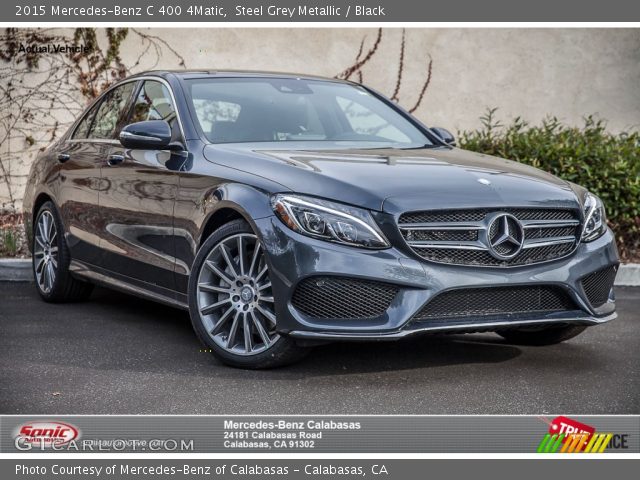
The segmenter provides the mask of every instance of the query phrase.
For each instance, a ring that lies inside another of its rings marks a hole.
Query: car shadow
[[[179,373],[224,377],[254,377],[258,378],[303,377],[329,375],[338,375],[431,368],[450,365],[471,364],[493,364],[512,360],[522,353],[518,347],[506,344],[490,334],[478,335],[421,335],[414,338],[391,342],[338,342],[315,347],[298,363],[281,368],[258,372],[227,367],[205,351],[196,338],[192,330],[188,313],[152,302],[136,298],[120,293],[97,288],[90,301],[98,308],[108,308],[113,322],[124,325],[110,327],[110,332],[117,332],[119,328],[125,328],[130,332],[137,327],[146,332],[155,331],[154,337],[161,341],[165,350],[164,341],[170,341],[172,348],[183,357],[187,354],[190,361],[170,363],[156,359],[151,366],[146,362],[144,367],[161,368],[165,373],[176,369]],[[134,364],[128,362],[127,368],[138,370]],[[207,355],[189,355],[187,350]],[[158,338],[159,332],[170,337],[162,339]]]

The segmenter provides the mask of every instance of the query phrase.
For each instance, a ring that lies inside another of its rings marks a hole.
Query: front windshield
[[[354,143],[361,146],[407,148],[432,145],[428,138],[406,118],[362,87],[337,82],[295,79],[291,78],[208,78],[186,80],[195,115],[206,138],[213,143],[278,142],[289,142],[298,141]]]

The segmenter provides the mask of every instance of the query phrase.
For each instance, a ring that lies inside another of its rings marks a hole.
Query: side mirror
[[[438,127],[434,127],[430,129],[432,133],[439,137],[442,141],[448,145],[452,146],[456,146],[456,142],[455,138],[451,132],[446,129]]]
[[[119,134],[120,143],[126,148],[132,149],[153,150],[162,150],[170,148],[172,134],[170,126],[166,121],[160,120],[150,120],[130,124],[124,127]]]

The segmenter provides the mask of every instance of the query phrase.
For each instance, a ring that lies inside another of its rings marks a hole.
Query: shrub
[[[490,109],[481,118],[482,128],[472,131],[459,132],[459,144],[461,148],[509,159],[528,164],[585,187],[602,199],[606,208],[609,224],[615,232],[622,258],[627,261],[640,259],[640,132],[636,131],[615,134],[607,132],[605,121],[589,116],[584,119],[584,127],[570,127],[563,124],[555,117],[546,118],[540,126],[532,126],[518,117],[507,125],[503,125],[495,118],[496,109]]]
[[[21,214],[9,213],[0,213],[0,257],[25,257],[29,255]]]

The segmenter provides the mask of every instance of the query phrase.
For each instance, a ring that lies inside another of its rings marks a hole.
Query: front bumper
[[[609,266],[618,266],[619,260],[613,234],[610,230],[596,241],[580,244],[574,253],[564,258],[540,264],[506,268],[447,265],[418,260],[395,248],[375,251],[339,245],[303,236],[290,230],[275,217],[266,217],[255,222],[268,255],[279,331],[297,338],[309,340],[394,340],[421,333],[486,331],[524,326],[536,326],[548,324],[570,324],[595,325],[616,319],[614,296],[601,306],[593,309],[586,296],[580,281],[587,275]],[[417,313],[437,295],[446,291],[465,288],[528,286],[546,285],[559,287],[566,292],[576,305],[575,310],[535,315],[505,315],[500,318],[482,316],[448,319],[413,320]],[[354,279],[383,282],[398,286],[398,292],[386,311],[375,318],[359,319],[343,318],[339,319],[311,318],[293,307],[292,298],[299,281],[316,276],[346,277]]]

